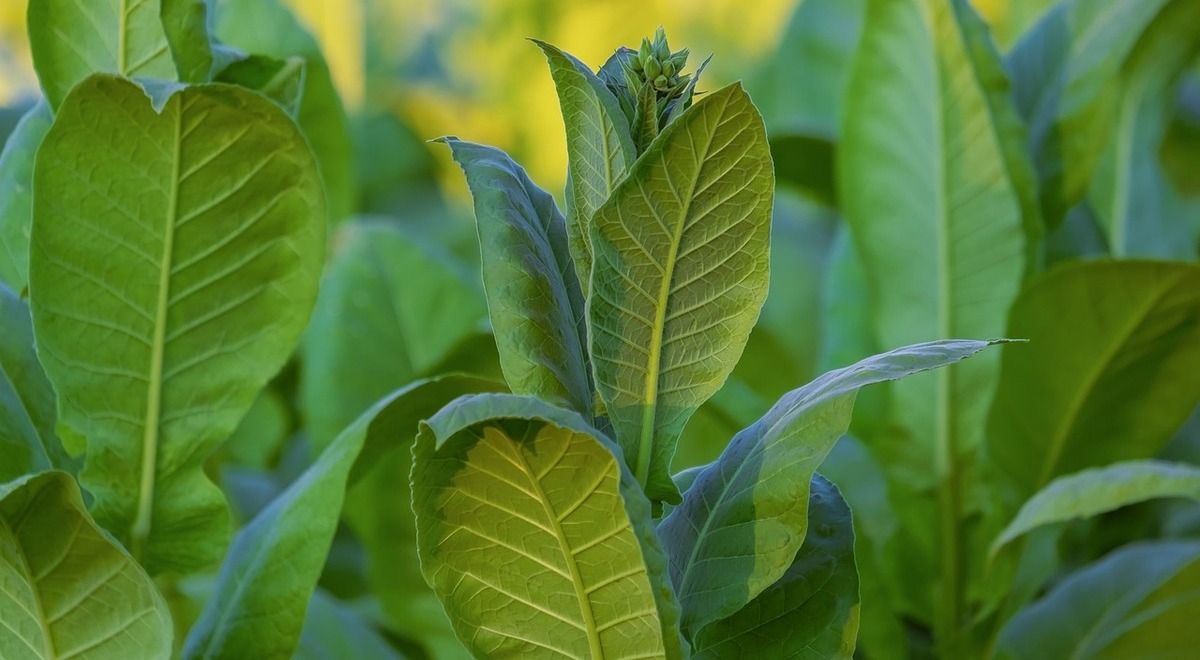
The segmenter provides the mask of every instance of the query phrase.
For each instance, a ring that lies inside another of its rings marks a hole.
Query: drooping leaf
[[[210,81],[219,65],[213,51],[220,46],[213,43],[208,31],[210,0],[158,0],[162,28],[180,81],[194,83]]]
[[[460,342],[477,330],[486,318],[487,310],[482,293],[466,271],[438,245],[392,221],[363,221],[348,222],[339,228],[314,315],[304,341],[300,391],[304,415],[315,451],[324,448],[341,430],[384,395],[430,374]]]
[[[990,552],[993,556],[1006,544],[1038,527],[1096,515],[1135,503],[1162,497],[1183,497],[1200,500],[1200,468],[1169,462],[1148,460],[1117,463],[1104,468],[1086,470],[1056,479],[1024,503],[1018,514],[993,543]]]
[[[592,215],[609,197],[637,157],[637,151],[630,134],[630,127],[617,99],[604,82],[585,65],[569,54],[545,42],[533,40],[546,56],[558,92],[561,110],[566,128],[568,161],[572,181],[567,200],[567,230],[570,252],[584,296],[588,294],[592,260],[589,234]]]
[[[57,111],[71,88],[95,73],[110,73],[129,78],[135,77],[176,80],[176,70],[160,18],[158,1],[130,2],[126,0],[31,0],[28,7],[27,19],[31,52],[39,81],[51,108]]]
[[[96,525],[85,509],[78,486],[69,474],[56,471],[27,476],[0,486],[0,608],[0,657],[16,659],[105,658],[132,657],[164,660],[171,657],[172,635],[170,612],[152,580],[132,558]]]
[[[1012,308],[1008,333],[1031,340],[1025,346],[1004,348],[999,383],[988,426],[987,454],[1007,516],[1055,477],[1119,461],[1155,457],[1200,401],[1200,266],[1170,263],[1109,261],[1082,263],[1058,268],[1031,285]]]
[[[0,283],[0,484],[24,475],[56,468],[73,471],[73,465],[55,434],[55,394],[36,355],[30,313],[27,305]]]
[[[330,220],[336,222],[353,214],[356,202],[355,165],[348,119],[341,100],[333,83],[329,68],[315,39],[301,25],[283,0],[217,0],[213,25],[216,36],[223,42],[252,54],[264,55],[283,61],[297,55],[305,60],[304,82],[297,119],[316,156],[327,192]]]
[[[58,395],[59,424],[87,440],[87,462],[80,481],[94,496],[93,514],[153,574],[166,570],[188,571],[216,560],[224,550],[228,532],[224,498],[199,470],[206,455],[232,432],[269,378],[283,365],[308,318],[315,298],[325,239],[324,199],[313,156],[293,122],[275,105],[253,92],[227,86],[191,86],[170,96],[158,114],[141,88],[128,81],[101,73],[78,85],[62,104],[36,163],[30,281],[34,327],[41,359]]]
[[[49,130],[53,115],[44,100],[39,102],[24,115],[8,138],[0,155],[0,283],[6,283],[15,293],[22,294],[28,283],[29,244],[32,221],[32,179],[35,156],[45,134]]]
[[[1051,590],[1047,596],[1020,612],[1004,629],[999,641],[998,657],[1025,660],[1064,658],[1188,658],[1200,644],[1200,626],[1194,625],[1200,613],[1200,544],[1193,541],[1162,541],[1127,546],[1069,576]]]
[[[681,503],[659,525],[659,532],[670,563],[672,580],[683,608],[682,625],[685,634],[692,638],[707,625],[729,616],[753,600],[787,571],[808,530],[809,481],[817,467],[849,426],[855,395],[860,388],[958,362],[988,347],[989,341],[947,340],[901,348],[826,374],[786,395],[759,420],[736,435],[725,452],[698,476]]]
[[[819,475],[813,475],[808,515],[813,531],[807,535],[794,560],[782,577],[733,615],[703,628],[697,639],[695,657],[708,659],[763,656],[818,660],[837,658],[848,660],[853,656],[858,631],[859,583],[854,554],[854,535],[849,508],[834,485]]]
[[[565,222],[551,197],[531,181],[524,170],[499,149],[442,137],[464,172],[473,196],[483,270],[484,285],[489,301],[489,311],[506,380],[513,393],[535,396],[590,417],[593,405],[584,339],[584,306],[580,285],[570,259]]]
[[[395,650],[357,613],[319,588],[311,598],[301,637],[293,660],[326,660],[332,658],[352,658],[356,660],[401,660],[404,656]]]
[[[652,500],[679,501],[670,476],[670,465],[678,438],[692,413],[721,387],[740,356],[763,303],[767,289],[769,238],[774,177],[762,121],[740,84],[734,84],[707,95],[667,126],[592,220],[592,240],[595,257],[589,312],[590,342],[597,385],[628,463]]]
[[[678,608],[666,579],[666,566],[650,520],[650,505],[619,457],[619,449],[576,414],[530,398],[507,395],[480,395],[459,399],[422,425],[414,452],[413,487],[422,570],[448,611],[460,638],[477,657],[538,654],[572,657],[681,657],[685,651],[677,626]]]

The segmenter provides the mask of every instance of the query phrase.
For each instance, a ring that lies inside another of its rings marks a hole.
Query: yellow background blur
[[[565,145],[555,93],[542,56],[524,37],[538,37],[559,46],[597,68],[619,44],[634,46],[661,24],[666,27],[673,49],[688,45],[694,53],[689,69],[710,53],[717,53],[704,79],[708,88],[733,80],[759,59],[770,56],[799,0],[484,0],[287,0],[321,43],[349,111],[365,107],[400,112],[424,138],[449,134],[502,147],[518,158],[542,186],[558,192],[564,183]],[[0,106],[37,94],[25,33],[25,0],[4,0],[0,5]],[[1019,0],[973,0],[982,13],[1002,30],[1011,6],[1024,4]]]

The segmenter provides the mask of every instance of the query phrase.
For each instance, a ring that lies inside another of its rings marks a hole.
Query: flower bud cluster
[[[681,94],[690,80],[690,76],[680,74],[688,59],[689,49],[685,48],[674,53],[670,51],[664,29],[659,27],[652,42],[648,37],[643,39],[636,57],[632,57],[627,60],[625,70],[629,87],[636,90],[646,83],[652,85],[660,97],[674,98]]]

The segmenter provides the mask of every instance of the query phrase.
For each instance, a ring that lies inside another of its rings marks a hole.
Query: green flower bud
[[[654,85],[657,90],[662,91],[666,91],[670,88],[670,84],[668,79],[666,76],[660,75],[654,79]]]
[[[644,37],[638,50],[638,59],[644,68],[646,63],[654,57],[653,52],[653,48],[648,38]]]
[[[681,71],[685,66],[690,53],[690,49],[685,48],[673,54],[669,59],[670,62],[674,64],[676,71]]]
[[[661,25],[656,30],[653,46],[653,51],[656,58],[661,62],[667,60],[671,55],[664,29]]]
[[[643,71],[643,66],[640,58],[634,57],[629,59],[632,61],[630,63],[633,69],[639,72]]]
[[[669,78],[673,77],[677,72],[678,69],[672,60],[668,59],[662,66],[662,71],[663,75]]]
[[[643,69],[648,80],[652,80],[661,76],[662,72],[662,67],[657,59],[651,58],[644,62],[643,63]]]

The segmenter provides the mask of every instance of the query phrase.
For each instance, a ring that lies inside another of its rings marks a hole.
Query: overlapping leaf
[[[25,114],[9,136],[0,155],[0,282],[5,283],[18,295],[26,288],[28,281],[29,246],[32,223],[32,179],[35,157],[39,146],[52,121],[52,114],[47,104],[42,100]]]

